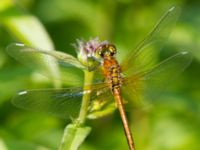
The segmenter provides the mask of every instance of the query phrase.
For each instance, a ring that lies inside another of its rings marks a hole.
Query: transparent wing
[[[30,68],[37,71],[51,79],[56,79],[64,81],[65,83],[72,84],[79,84],[82,80],[81,75],[83,75],[83,74],[80,68],[84,68],[83,67],[79,62],[77,59],[72,56],[62,52],[56,51],[52,51],[42,50],[27,46],[22,44],[17,44],[15,43],[8,46],[7,51],[8,54],[13,57],[18,61],[26,65]],[[51,69],[53,69],[57,68],[58,66],[58,70],[53,72],[52,71]]]
[[[151,95],[151,97],[154,101],[155,100],[153,97],[156,97],[157,94],[158,96],[160,91],[162,93],[166,88],[170,86],[170,84],[173,84],[175,79],[188,67],[191,62],[193,57],[192,56],[189,52],[180,52],[168,58],[157,65],[153,68],[148,71],[144,73],[145,87],[144,85],[146,95]]]
[[[175,24],[178,17],[180,13],[180,9],[176,7],[173,7],[167,11],[161,18],[158,22],[153,29],[139,45],[124,58],[126,59],[122,62],[121,67],[124,74],[129,74],[135,72],[141,72],[141,71],[151,67],[154,65],[155,61],[155,55],[158,54],[166,40],[169,35],[172,28]]]
[[[64,118],[77,117],[81,106],[82,100],[83,95],[87,94],[91,94],[91,99],[92,101],[90,105],[89,110],[90,114],[95,113],[102,109],[106,105],[106,101],[111,98],[111,93],[108,86],[104,83],[101,75],[95,79],[94,83],[98,83],[99,84],[88,85],[86,88],[91,90],[84,90],[81,88],[76,88],[54,89],[33,90],[25,91],[21,92],[15,96],[12,100],[13,104],[18,107],[30,110],[42,112],[46,112],[59,117]],[[46,76],[52,79],[56,79],[61,80],[69,84],[81,84],[82,78],[80,78],[83,74],[82,70],[84,67],[78,62],[76,58],[61,52],[55,51],[49,51],[38,49],[21,44],[11,44],[7,49],[8,54],[10,55],[20,62],[26,65],[30,68],[37,71]],[[58,75],[54,76],[48,68],[54,68],[59,66]],[[93,118],[98,115],[92,114]],[[96,109],[97,107],[98,104],[98,109]]]
[[[158,99],[159,95],[170,85],[168,84],[173,84],[174,79],[182,73],[186,67],[190,64],[192,60],[192,56],[190,53],[186,52],[180,52],[168,58],[157,65],[149,69],[142,72],[138,72],[124,79],[124,84],[122,88],[125,95],[128,95],[128,98],[139,106],[142,105],[147,104],[142,100],[149,100],[146,102],[150,103]]]
[[[38,112],[45,112],[58,117],[66,119],[73,118],[77,117],[79,113],[82,101],[82,97],[86,94],[90,94],[91,100],[97,99],[101,99],[103,94],[107,95],[108,89],[107,85],[103,84],[98,84],[98,85],[90,87],[92,89],[84,90],[81,88],[73,88],[53,89],[39,89],[33,90],[23,91],[19,93],[12,99],[12,103],[18,107],[21,108]]]
[[[96,93],[96,95],[93,94],[92,98],[91,98],[92,100],[89,107],[89,112],[87,118],[90,119],[96,119],[107,115],[113,113],[113,112],[117,107],[115,103],[115,101],[111,91],[108,85],[107,87],[105,87],[100,90]]]

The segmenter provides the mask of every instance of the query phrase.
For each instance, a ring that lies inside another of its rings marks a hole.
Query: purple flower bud
[[[107,41],[100,41],[98,37],[95,37],[97,38],[91,39],[87,42],[86,41],[77,39],[77,43],[73,45],[75,48],[78,55],[78,59],[85,64],[84,62],[87,62],[87,59],[90,57],[94,57],[95,59],[96,55],[95,56],[96,52],[96,51],[99,46],[104,45],[110,43]]]

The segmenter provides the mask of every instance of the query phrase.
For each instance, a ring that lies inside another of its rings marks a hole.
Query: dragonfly
[[[139,43],[134,50],[130,51],[121,63],[118,62],[116,56],[117,51],[116,46],[107,42],[99,42],[96,47],[90,43],[89,46],[94,48],[95,54],[100,57],[97,59],[91,55],[92,60],[98,63],[91,69],[90,67],[86,67],[89,71],[93,71],[97,75],[92,84],[86,86],[86,88],[73,86],[68,88],[48,89],[40,89],[28,90],[20,92],[11,100],[18,107],[30,110],[46,112],[62,118],[66,118],[77,117],[81,106],[83,96],[89,94],[91,103],[97,101],[104,103],[115,103],[120,113],[125,133],[130,150],[134,150],[134,143],[126,114],[124,105],[128,99],[131,99],[127,101],[136,101],[140,99],[141,95],[145,92],[151,94],[151,90],[158,84],[164,86],[168,84],[170,79],[174,78],[180,74],[191,63],[192,59],[191,54],[185,51],[179,52],[158,63],[154,61],[153,55],[154,56],[159,53],[167,38],[179,15],[179,8],[175,7],[172,7],[164,14],[154,27],[152,31],[145,37],[143,41]],[[22,63],[32,68],[36,69],[47,76],[51,76],[46,69],[46,65],[52,66],[60,66],[59,70],[64,70],[66,74],[57,77],[64,82],[70,82],[77,83],[76,76],[73,79],[73,75],[81,75],[82,71],[78,66],[82,65],[75,61],[74,58],[62,52],[56,51],[46,51],[22,44],[11,44],[7,49],[7,53]],[[38,57],[46,58],[47,55],[48,59],[37,60]],[[88,113],[92,113],[92,109],[88,109]],[[72,78],[68,78],[71,74]]]

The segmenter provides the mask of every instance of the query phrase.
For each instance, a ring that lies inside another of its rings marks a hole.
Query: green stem
[[[67,125],[65,129],[63,137],[60,145],[59,150],[77,150],[82,143],[91,131],[91,128],[86,126],[83,126],[87,118],[88,106],[90,102],[90,93],[87,93],[83,95],[82,100],[82,104],[81,106],[79,115],[76,121],[71,124]],[[89,91],[91,87],[89,86],[92,84],[94,72],[90,72],[87,70],[85,70],[84,73],[84,85],[83,89]]]
[[[87,115],[88,107],[90,100],[90,93],[86,94],[84,94],[82,98],[82,103],[78,119],[77,118],[77,122],[79,125],[83,125],[85,122]],[[87,71],[89,70],[85,70],[84,73],[85,78],[84,79],[84,85],[83,89],[85,90],[89,90],[91,89],[90,85],[91,85],[93,80],[94,72],[90,71],[92,72]]]

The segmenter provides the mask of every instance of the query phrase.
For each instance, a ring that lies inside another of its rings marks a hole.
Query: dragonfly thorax
[[[105,77],[106,81],[109,85],[112,91],[116,88],[120,88],[122,83],[121,70],[121,69],[116,59],[112,56],[109,56],[105,57],[104,55],[103,64],[103,73]]]

